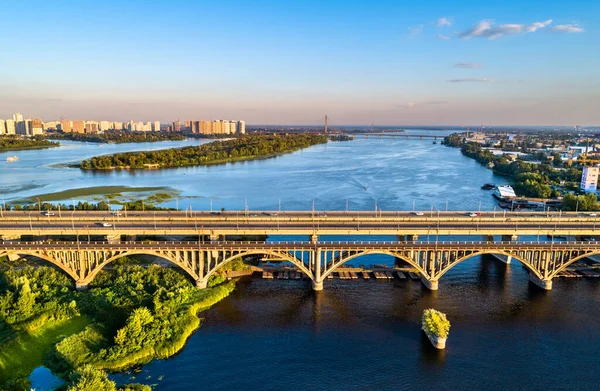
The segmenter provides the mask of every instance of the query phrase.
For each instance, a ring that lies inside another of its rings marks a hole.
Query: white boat
[[[6,158],[6,161],[9,162],[13,162],[19,160],[18,156],[10,156]]]

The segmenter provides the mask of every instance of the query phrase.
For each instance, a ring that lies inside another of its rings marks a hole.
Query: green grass
[[[36,202],[38,197],[43,202],[53,201],[68,200],[72,198],[100,195],[104,196],[104,195],[113,193],[138,192],[147,192],[171,190],[169,187],[141,187],[119,186],[97,186],[95,187],[90,187],[71,189],[53,193],[40,194],[38,195],[29,197],[14,201],[15,203],[32,202]]]
[[[43,357],[54,345],[59,337],[65,335],[70,335],[81,332],[85,327],[91,324],[91,320],[83,316],[79,316],[52,326],[48,326],[39,331],[30,334],[22,333],[14,340],[7,344],[0,347],[0,384],[13,377],[20,376],[28,376],[37,367],[43,364]]]

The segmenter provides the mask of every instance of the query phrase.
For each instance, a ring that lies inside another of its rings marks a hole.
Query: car
[[[326,213],[322,213],[318,216],[323,217],[327,217],[327,214]]]
[[[214,212],[210,212],[211,215],[221,215],[221,212],[215,211]]]
[[[47,211],[42,214],[45,216],[52,216],[56,215],[54,213],[50,211]]]
[[[597,213],[592,212],[587,215],[591,217],[596,217],[597,215]]]
[[[256,217],[259,215],[253,213],[253,214],[248,215],[251,217]]]
[[[417,216],[423,216],[424,214],[424,212],[413,212],[411,213]]]
[[[119,211],[114,211],[113,210],[112,215],[119,217],[122,216],[122,213]]]
[[[97,223],[96,224],[103,227],[112,227],[112,224],[111,223],[103,222],[99,222]]]
[[[468,214],[471,217],[476,217],[480,216],[480,213],[476,212],[478,213],[474,212],[472,212]]]

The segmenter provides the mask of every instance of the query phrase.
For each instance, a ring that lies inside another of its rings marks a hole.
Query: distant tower
[[[328,132],[328,117],[329,116],[325,115],[325,134],[329,133]]]

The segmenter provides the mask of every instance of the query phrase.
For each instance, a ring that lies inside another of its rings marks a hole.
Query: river
[[[552,291],[546,292],[528,283],[528,274],[517,261],[508,266],[487,257],[474,257],[450,270],[440,281],[439,292],[427,291],[418,281],[325,281],[325,290],[315,294],[304,282],[243,278],[232,295],[203,314],[204,322],[179,355],[143,366],[141,372],[114,375],[119,382],[136,381],[155,385],[155,390],[271,390],[294,389],[323,390],[463,390],[481,388],[496,390],[596,389],[600,343],[597,333],[600,310],[600,280],[556,279]],[[276,158],[214,166],[154,171],[95,173],[55,166],[105,153],[189,145],[200,141],[107,145],[68,142],[56,149],[0,154],[0,196],[8,200],[82,187],[105,186],[169,187],[177,191],[179,201],[171,200],[166,205],[202,209],[243,209],[247,202],[249,209],[311,209],[314,201],[315,210],[340,209],[397,210],[408,209],[491,210],[496,205],[489,192],[479,189],[486,182],[501,184],[506,181],[454,149],[431,143],[432,139],[358,139],[321,145]],[[446,351],[433,350],[419,329],[422,310],[431,306],[446,313],[452,323]],[[390,257],[357,258],[356,263],[393,263]],[[5,163],[5,155],[19,155],[19,162]]]

